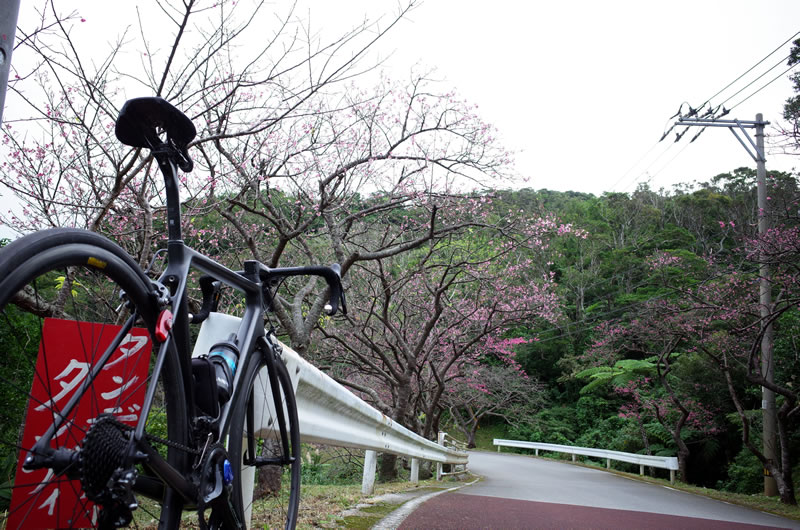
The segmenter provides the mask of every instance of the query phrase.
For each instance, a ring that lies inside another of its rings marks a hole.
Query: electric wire
[[[731,107],[730,111],[732,110],[740,105],[759,92],[776,81],[781,78],[790,71],[800,64],[800,62],[791,66],[776,76],[770,81],[757,90],[752,93]]]
[[[667,146],[659,155],[655,158],[631,181],[620,191],[626,192],[632,188],[639,181],[646,177],[648,182],[652,180],[653,175],[649,173],[650,168],[651,168],[669,152],[674,149],[675,143],[671,141]],[[657,142],[657,145],[661,142]]]
[[[648,184],[657,176],[669,166],[670,166],[672,162],[686,150],[691,143],[692,142],[686,142],[680,150],[671,158],[659,169],[650,175],[648,180]]]
[[[621,181],[627,177],[631,171],[641,163],[654,149],[658,146],[659,142],[655,142],[633,165],[629,167],[629,168],[611,187],[612,192]]]
[[[593,316],[591,324],[585,319],[571,324],[589,324],[581,327],[575,327],[554,337],[537,341],[539,343],[560,339],[566,336],[572,336],[593,329],[601,321],[607,317],[623,312],[649,302],[664,298],[668,295],[661,295],[625,306],[615,308],[607,312]],[[647,176],[649,183],[683,153],[700,133],[699,133],[689,142],[685,143],[681,150],[674,154],[666,163],[653,173],[648,175],[648,171],[652,167],[671,150],[676,142],[671,142],[668,147],[649,163],[637,177],[623,189],[627,190],[633,184]],[[705,101],[699,108],[703,107],[747,75],[773,55],[799,34],[800,30],[785,41],[751,67]],[[723,101],[717,108],[737,96],[784,62],[789,57],[787,56]],[[739,101],[728,110],[732,110],[740,105],[786,74],[797,65],[793,65],[776,76],[771,80]],[[659,141],[649,148],[612,186],[612,192],[623,181],[628,174],[653,152]],[[541,333],[558,332],[562,328],[550,328]],[[610,278],[605,282],[611,282],[615,278]],[[592,286],[597,287],[604,282]],[[644,284],[640,284],[637,288]]]
[[[612,316],[617,315],[651,302],[667,298],[672,293],[665,293],[612,309],[603,313],[593,315],[575,322],[571,322],[567,329],[557,327],[541,330],[538,334],[545,335],[554,332],[554,336],[537,340],[535,344],[541,344],[552,341],[573,337],[596,328],[599,323],[606,321]],[[726,110],[724,104],[739,95],[787,60],[791,56],[787,56],[731,95],[718,105],[712,114],[721,108],[727,113],[739,106],[791,71],[797,64],[790,66],[765,84],[752,92]],[[752,66],[705,101],[698,109],[702,109],[718,96],[737,83],[800,34],[799,30]],[[670,143],[668,148],[661,152],[625,189],[627,190],[632,185],[648,174],[648,170],[654,166],[681,138],[685,131],[674,141]],[[703,132],[703,128],[659,169],[648,177],[648,184],[686,150],[691,143]],[[666,136],[666,132],[662,138],[647,150],[612,186],[612,191],[627,177],[629,173],[645,159]],[[615,276],[592,286],[596,288],[605,283],[614,281]],[[649,282],[643,282],[633,288],[637,289]],[[678,114],[681,114],[682,104]],[[617,274],[616,278],[622,277]]]
[[[788,55],[731,95],[715,107],[709,105],[711,101],[741,80],[798,36],[800,30],[788,38],[748,69],[704,101],[696,110],[686,102],[682,103],[676,115],[682,115],[684,105],[688,105],[690,110],[688,115],[697,115],[699,111],[707,105],[711,106],[706,115],[715,115],[722,108],[723,114],[716,116],[717,118],[725,115],[779,79],[795,67],[796,65],[791,66],[762,86],[749,94],[730,108],[726,109],[724,104],[739,95],[787,60],[791,56]],[[666,149],[642,170],[638,177],[629,183],[624,189],[626,191],[637,182],[646,177],[649,185],[656,176],[662,172],[685,151],[688,145],[698,138],[706,128],[701,128],[683,148],[655,172],[650,173],[650,169],[670,150]],[[676,122],[663,134],[659,142],[663,141],[677,124]],[[680,140],[689,130],[688,126],[683,132],[677,134],[675,141],[671,145]],[[652,147],[648,152],[652,151]]]
[[[723,105],[730,100],[751,86],[762,78],[770,72],[785,62],[790,56],[787,55],[786,57],[782,59],[770,68],[754,79],[749,83],[733,94],[723,101],[720,105]],[[786,73],[793,68],[793,66],[786,70]],[[754,92],[751,96],[759,91],[761,90]],[[778,78],[779,77],[784,74],[779,74]]]
[[[729,88],[761,64],[767,59],[787,44],[793,40],[796,36],[800,35],[800,31],[798,31],[777,47],[771,52],[731,82],[705,101],[700,108],[701,108],[707,104],[713,99]]]

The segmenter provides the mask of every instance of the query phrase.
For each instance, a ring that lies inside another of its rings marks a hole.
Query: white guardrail
[[[362,491],[369,494],[373,492],[377,458],[377,453],[389,453],[401,456],[411,457],[411,482],[418,482],[420,459],[438,463],[437,478],[441,479],[441,464],[454,464],[466,467],[468,459],[466,451],[447,447],[422,437],[399,424],[375,409],[301,357],[288,346],[283,345],[282,358],[288,369],[296,395],[301,441],[366,450]],[[193,355],[206,354],[219,339],[239,330],[240,318],[218,313],[212,313],[203,323],[195,345]],[[271,399],[258,400],[271,406]],[[263,389],[266,395],[270,395],[267,389]]]
[[[676,470],[678,470],[678,459],[674,457],[662,457],[591,448],[578,447],[555,444],[499,439],[494,439],[494,444],[500,452],[502,446],[529,449],[534,449],[537,457],[540,450],[571,454],[574,462],[577,455],[606,459],[606,467],[610,469],[612,460],[636,464],[640,465],[640,475],[644,475],[644,466],[666,469],[670,470],[670,482],[674,483]]]

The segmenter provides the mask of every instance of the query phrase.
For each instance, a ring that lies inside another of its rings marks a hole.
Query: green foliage
[[[615,417],[616,419],[620,404],[619,399],[608,399],[595,395],[585,395],[580,397],[576,403],[574,412],[579,432],[583,432],[593,426],[597,422],[598,418]]]
[[[775,324],[774,358],[776,366],[776,381],[791,388],[800,388],[800,355],[798,355],[798,340],[800,340],[800,311],[794,309],[783,313]]]
[[[763,467],[760,461],[747,449],[743,448],[736,456],[727,468],[728,479],[721,481],[717,484],[717,488],[726,491],[745,494],[756,494],[763,491]]]
[[[790,76],[795,94],[786,100],[784,107],[783,118],[792,123],[795,131],[798,131],[798,126],[800,123],[800,73],[795,72]],[[793,41],[793,45],[788,62],[789,65],[796,65],[800,60],[800,39]]]
[[[0,513],[8,509],[11,501],[12,487],[14,482],[16,465],[16,460],[13,452],[5,455],[0,462]]]
[[[630,439],[630,433],[626,428],[631,421],[616,415],[602,416],[599,421],[595,421],[592,427],[582,430],[580,435],[575,441],[575,445],[583,447],[601,448],[612,450],[628,451],[633,440]]]
[[[522,424],[509,430],[513,439],[529,441],[572,445],[577,436],[574,408],[561,406],[544,410],[538,413],[529,424]]]
[[[22,381],[29,382],[33,380],[36,359],[29,359],[25,352],[28,344],[39,344],[41,338],[40,319],[28,313],[25,313],[10,305],[5,311],[4,317],[11,321],[10,325],[0,327],[0,344],[4,345],[6,349],[0,356],[0,371],[6,381]],[[16,387],[9,385],[0,385],[0,403],[4,403],[5,411],[3,421],[0,425],[0,439],[7,440],[15,440],[19,437],[18,429],[24,424],[23,415],[26,410],[27,396]],[[6,463],[6,459],[10,454],[12,465],[16,464],[14,456],[16,452],[14,447],[0,447],[0,460]],[[11,333],[12,330],[20,335],[12,337],[3,336],[4,333]]]
[[[341,453],[337,450],[323,446],[302,446],[301,483],[305,485],[312,484],[316,485],[351,484],[360,483],[363,471],[362,458],[356,458],[348,452]]]
[[[575,375],[576,378],[583,379],[590,379],[590,382],[583,387],[580,391],[581,395],[590,393],[597,389],[608,385],[617,386],[622,386],[634,379],[644,375],[649,375],[654,373],[656,367],[652,360],[623,359],[615,363],[613,367],[603,366],[592,367],[581,371]]]
[[[55,286],[56,290],[61,290],[63,287],[66,280],[66,276],[59,276],[55,278]],[[76,288],[82,285],[78,282],[74,280],[70,286],[70,290],[72,297],[77,297],[78,295]]]

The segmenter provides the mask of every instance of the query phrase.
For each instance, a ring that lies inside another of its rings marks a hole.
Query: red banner
[[[28,451],[52,424],[54,417],[83,385],[98,357],[104,353],[121,329],[117,326],[52,319],[45,319],[22,441],[18,462],[7,527],[33,529],[93,527],[97,515],[93,504],[83,495],[79,482],[56,476],[48,469],[26,472],[21,468]],[[77,448],[99,414],[111,413],[124,423],[135,425],[138,420],[146,389],[151,353],[150,337],[145,329],[134,328],[124,339],[93,383],[51,442],[51,447]]]

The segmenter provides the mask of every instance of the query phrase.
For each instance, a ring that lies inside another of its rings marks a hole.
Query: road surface
[[[708,530],[725,529],[736,530],[774,528],[800,529],[800,522],[656,485],[645,483],[600,470],[519,455],[482,452],[470,452],[470,471],[485,478],[472,485],[433,497],[423,503],[401,523],[399,529],[542,528],[598,528],[697,529]]]

